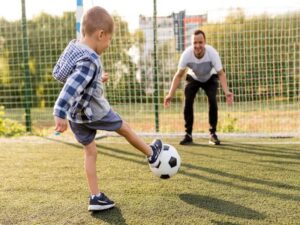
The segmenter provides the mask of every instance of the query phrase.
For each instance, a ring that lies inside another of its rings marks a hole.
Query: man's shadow
[[[122,214],[121,210],[117,207],[115,207],[110,209],[102,211],[97,211],[91,212],[91,216],[99,220],[105,221],[105,222],[114,225],[112,224],[119,225],[127,225],[126,221],[122,215]]]
[[[208,210],[215,213],[225,215],[232,216],[245,219],[260,220],[265,218],[265,215],[252,209],[237,204],[232,202],[219,199],[208,196],[199,195],[193,194],[189,194],[185,193],[187,194],[180,194],[179,197],[181,200],[191,205]]]

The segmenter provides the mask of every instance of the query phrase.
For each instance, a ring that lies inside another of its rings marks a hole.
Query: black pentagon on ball
[[[169,179],[171,177],[167,174],[163,174],[159,177],[162,179]]]
[[[169,164],[171,168],[178,166],[177,165],[177,158],[176,158],[172,156],[169,161]]]

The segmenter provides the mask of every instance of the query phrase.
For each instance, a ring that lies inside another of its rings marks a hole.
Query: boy
[[[83,17],[81,30],[82,34],[82,38],[78,41],[72,40],[62,54],[54,68],[53,73],[53,77],[64,84],[54,107],[55,132],[64,132],[67,128],[68,119],[70,127],[78,142],[83,145],[85,158],[84,163],[87,180],[90,192],[90,199],[88,209],[92,211],[108,209],[114,207],[115,203],[108,198],[104,193],[100,192],[97,181],[96,168],[97,151],[94,139],[97,130],[115,131],[122,136],[133,146],[147,156],[150,166],[155,167],[158,163],[157,159],[162,149],[162,141],[156,140],[149,146],[131,130],[128,124],[121,119],[119,115],[112,110],[108,102],[103,95],[103,84],[108,78],[107,74],[103,74],[103,70],[100,61],[100,56],[110,44],[114,27],[114,23],[112,18],[106,10],[97,6],[88,10]]]

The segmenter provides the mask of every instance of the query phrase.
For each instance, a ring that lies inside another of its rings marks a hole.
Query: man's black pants
[[[191,135],[192,134],[194,118],[194,109],[193,111],[194,100],[199,88],[202,88],[205,92],[206,96],[208,97],[209,111],[209,122],[210,128],[209,130],[211,134],[216,132],[216,128],[218,120],[218,114],[217,97],[216,99],[218,88],[219,82],[218,75],[214,74],[208,81],[203,83],[195,80],[189,75],[188,74],[186,78],[185,93],[185,97],[184,114],[186,133]]]

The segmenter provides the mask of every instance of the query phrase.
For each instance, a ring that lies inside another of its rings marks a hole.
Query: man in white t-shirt
[[[219,145],[220,141],[216,134],[216,130],[218,119],[217,91],[220,79],[221,85],[226,97],[226,101],[229,106],[233,103],[233,93],[230,92],[227,86],[227,82],[226,75],[222,66],[221,60],[217,51],[211,46],[206,44],[205,33],[201,30],[196,30],[192,37],[192,45],[186,49],[185,49],[180,58],[177,71],[173,79],[169,92],[164,101],[164,106],[168,107],[179,85],[181,80],[187,72],[186,80],[185,93],[184,117],[185,121],[185,131],[186,133],[184,139],[179,143],[183,145],[193,143],[192,133],[194,118],[193,108],[194,100],[199,88],[203,89],[208,98],[209,108],[209,121],[210,129],[209,127],[210,136],[209,143]]]

